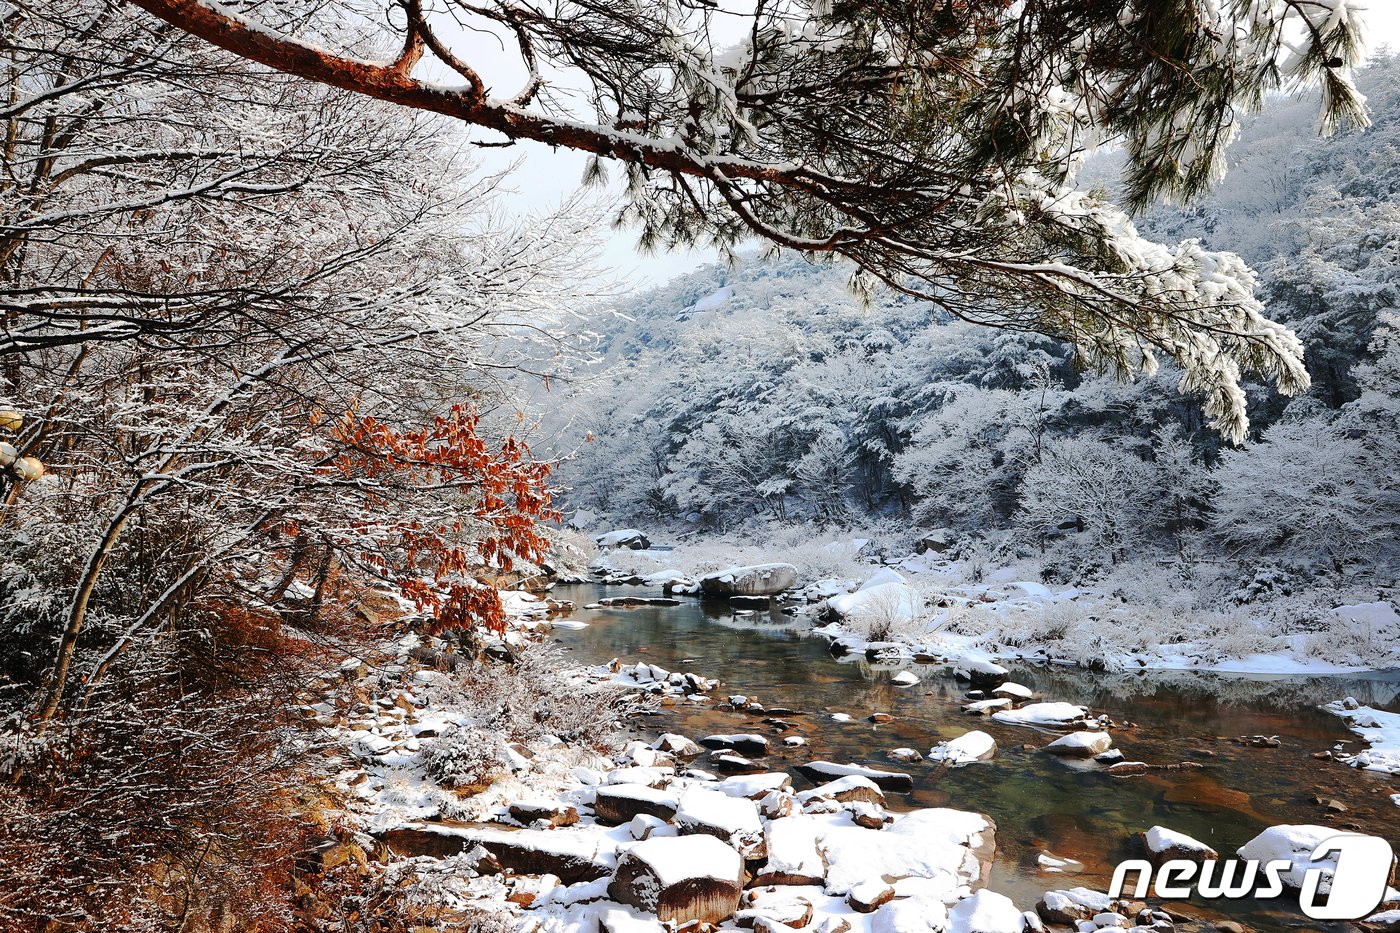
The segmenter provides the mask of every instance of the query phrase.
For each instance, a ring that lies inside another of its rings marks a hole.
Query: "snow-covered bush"
[[[500,737],[493,732],[472,726],[460,726],[438,737],[429,745],[424,755],[424,763],[428,774],[441,785],[454,788],[484,788],[509,773],[509,763],[502,750]]]
[[[513,741],[528,743],[551,736],[578,746],[597,749],[607,746],[616,736],[625,718],[642,709],[645,701],[635,693],[614,686],[584,682],[570,674],[557,648],[549,645],[534,645],[519,650],[511,662],[473,664],[459,670],[450,687],[454,702],[465,708],[481,728],[500,732]]]
[[[859,595],[869,597],[861,601],[859,607],[842,619],[843,627],[867,642],[901,641],[906,643],[918,641],[929,629],[929,621],[922,611],[922,606],[912,605],[923,602],[920,595],[912,586],[896,584],[876,587]]]

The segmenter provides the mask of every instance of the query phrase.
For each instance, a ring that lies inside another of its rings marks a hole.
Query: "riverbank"
[[[781,562],[793,565],[798,582],[783,594],[784,604],[827,621],[826,635],[849,650],[936,654],[994,661],[1027,659],[1104,670],[1195,670],[1265,675],[1335,673],[1400,668],[1400,613],[1385,599],[1314,605],[1304,612],[1297,601],[1203,609],[1184,593],[1185,583],[1163,590],[1162,580],[1113,578],[1094,586],[1054,586],[1026,577],[1025,568],[988,566],[978,558],[953,558],[930,548],[921,553],[880,555],[868,540],[857,538],[776,543],[763,547],[716,540],[680,544],[665,549],[606,547],[591,562],[596,578],[659,585],[697,579],[728,566]]]

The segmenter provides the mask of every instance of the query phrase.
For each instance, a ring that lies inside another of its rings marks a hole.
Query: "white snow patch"
[[[1064,702],[1033,703],[1018,709],[998,711],[992,715],[993,719],[1000,722],[1023,725],[1066,726],[1087,716],[1088,708]]]
[[[1008,897],[984,888],[958,903],[948,911],[949,921],[949,933],[1021,933],[1023,926],[1022,913]]]

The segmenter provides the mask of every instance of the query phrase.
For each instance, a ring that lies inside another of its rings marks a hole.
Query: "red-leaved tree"
[[[477,627],[503,632],[505,620],[497,590],[486,581],[515,570],[517,561],[539,562],[548,546],[539,523],[558,519],[547,484],[552,464],[534,459],[528,444],[509,436],[496,448],[478,435],[479,413],[470,405],[458,404],[423,429],[396,429],[375,418],[347,411],[329,428],[340,449],[325,470],[360,495],[363,517],[345,529],[341,543],[348,553],[395,587],[420,610],[434,617],[433,631]]]

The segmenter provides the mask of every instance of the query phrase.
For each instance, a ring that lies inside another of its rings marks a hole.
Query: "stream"
[[[1267,826],[1284,823],[1321,824],[1383,836],[1400,851],[1400,809],[1389,796],[1400,791],[1400,776],[1371,773],[1312,756],[1342,742],[1350,752],[1365,746],[1320,704],[1350,695],[1378,709],[1400,710],[1400,670],[1330,677],[1267,677],[1176,672],[1093,673],[1084,669],[1005,662],[1014,681],[1034,689],[1038,700],[1073,702],[1136,727],[1112,730],[1127,761],[1201,763],[1200,768],[1112,778],[1096,763],[1062,759],[1035,751],[1057,734],[962,713],[967,686],[941,665],[904,664],[921,675],[922,684],[901,689],[888,681],[902,667],[870,664],[864,657],[835,658],[822,639],[809,636],[810,620],[769,612],[736,615],[728,606],[683,598],[681,606],[579,609],[573,616],[588,628],[556,631],[555,638],[582,664],[643,661],[720,679],[716,705],[682,702],[635,726],[646,739],[668,730],[696,738],[713,733],[765,733],[775,745],[764,762],[770,770],[788,770],[813,758],[856,763],[913,775],[913,794],[889,796],[894,809],[946,806],[984,812],[998,822],[997,854],[989,885],[1030,910],[1044,891],[1079,886],[1106,890],[1116,863],[1133,856],[1129,837],[1158,823],[1211,844],[1225,858]],[[1260,931],[1353,929],[1308,919],[1287,897],[1269,901],[1193,901],[1193,915],[1232,919]],[[907,764],[890,760],[887,751],[906,745],[926,755],[931,745],[974,728],[993,734],[1000,749],[993,760],[950,770],[926,761]],[[761,715],[731,709],[721,701],[732,693],[796,711],[784,716],[810,744],[787,749]],[[661,595],[658,589],[583,584],[557,587],[551,595],[583,606],[607,595]],[[1037,865],[1040,853],[1078,860],[1084,869],[1072,874],[1046,872]],[[1279,747],[1249,747],[1234,740],[1237,736],[1277,736]],[[876,726],[866,719],[873,713],[889,713],[895,720]],[[851,722],[832,721],[836,712],[850,714]],[[1334,800],[1346,809],[1333,812],[1324,804]]]

